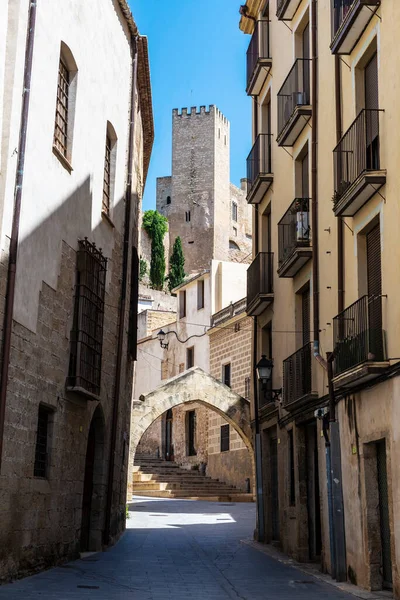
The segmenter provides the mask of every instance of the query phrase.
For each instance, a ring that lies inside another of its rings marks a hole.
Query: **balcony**
[[[278,256],[279,263],[278,268],[278,275],[281,277],[294,277],[297,273],[312,257],[311,239],[310,216],[309,210],[310,206],[310,198],[296,198],[278,224],[278,247],[279,251]]]
[[[318,398],[317,394],[312,392],[312,343],[310,342],[298,350],[283,362],[283,407],[288,411],[296,409],[307,404],[311,401]]]
[[[332,4],[331,12],[332,16],[332,42],[330,47],[333,54],[347,55],[351,53],[357,43],[381,2],[381,0],[331,0]]]
[[[365,295],[355,302],[334,318],[333,323],[334,347],[334,377],[333,381],[336,388],[343,387],[351,387],[374,378],[390,365],[385,362],[385,346],[384,333],[382,327],[382,296],[369,296]]]
[[[279,20],[292,20],[302,0],[277,0],[277,11],[276,15]]]
[[[297,59],[290,71],[278,94],[278,132],[277,141],[279,146],[293,146],[298,137],[310,119],[312,112],[310,102],[310,75],[311,59]]]
[[[272,134],[258,134],[252,149],[247,158],[247,200],[249,204],[259,204],[262,200],[266,192],[273,182],[273,176],[271,172],[271,142]]]
[[[252,262],[247,271],[247,306],[246,311],[249,316],[255,316],[261,314],[273,301],[273,253],[267,252],[260,252]]]
[[[351,126],[343,136],[334,150],[334,183],[335,187],[333,199],[335,216],[354,216],[359,209],[386,183],[386,171],[381,169],[380,162],[380,146],[379,125],[380,117],[383,111],[376,109],[363,109]]]
[[[270,56],[269,33],[269,21],[265,20],[260,20],[255,24],[255,28],[247,52],[247,82],[246,93],[250,96],[257,96],[260,92],[263,85],[272,67],[272,60]]]
[[[247,304],[246,298],[242,299],[229,305],[211,316],[211,327],[219,326],[223,323],[225,323],[231,319],[245,312]]]

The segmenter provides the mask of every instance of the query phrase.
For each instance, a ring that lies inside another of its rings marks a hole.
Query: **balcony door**
[[[379,170],[379,113],[375,111],[379,108],[378,66],[377,57],[377,53],[375,53],[364,69],[364,83],[365,97],[366,119],[367,162],[367,169],[372,170]]]
[[[368,304],[368,322],[369,320],[368,333],[369,337],[368,356],[368,360],[383,360],[382,318],[382,289],[381,266],[381,252],[380,229],[379,222],[366,236],[367,264],[367,282]]]
[[[304,98],[304,104],[309,104],[310,102],[309,94],[310,86],[310,66],[308,61],[310,58],[310,28],[309,22],[303,30],[302,39],[302,58],[306,60],[303,61],[303,88],[304,92],[307,97]]]

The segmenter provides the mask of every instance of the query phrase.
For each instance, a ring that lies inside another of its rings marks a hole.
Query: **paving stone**
[[[354,595],[346,593],[311,575],[279,561],[249,544],[242,544],[241,540],[250,538],[254,528],[255,508],[253,504],[233,504],[161,499],[148,499],[140,497],[130,505],[131,516],[127,523],[127,531],[118,544],[109,550],[17,582],[0,587],[0,600],[205,600],[308,600],[354,600]],[[218,521],[223,516],[230,516],[228,521]],[[166,515],[162,518],[151,516],[155,514]]]

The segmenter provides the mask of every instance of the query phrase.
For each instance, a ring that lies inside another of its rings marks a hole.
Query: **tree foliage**
[[[151,240],[151,252],[150,275],[150,281],[153,288],[158,290],[162,290],[165,282],[165,254],[163,242],[164,236],[168,229],[168,224],[167,219],[156,210],[147,210],[143,216],[143,227],[148,234]]]
[[[178,236],[175,240],[170,260],[170,268],[168,276],[168,285],[170,292],[184,281],[185,275],[184,266],[185,260],[183,252],[182,243],[181,238]]]

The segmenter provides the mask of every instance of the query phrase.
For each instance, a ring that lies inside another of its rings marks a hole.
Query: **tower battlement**
[[[172,111],[173,118],[182,117],[187,117],[205,115],[214,115],[214,114],[226,124],[230,123],[228,120],[223,114],[215,105],[211,104],[207,110],[206,104],[199,107],[194,106],[189,108],[188,107],[180,108],[182,109],[174,108]]]

